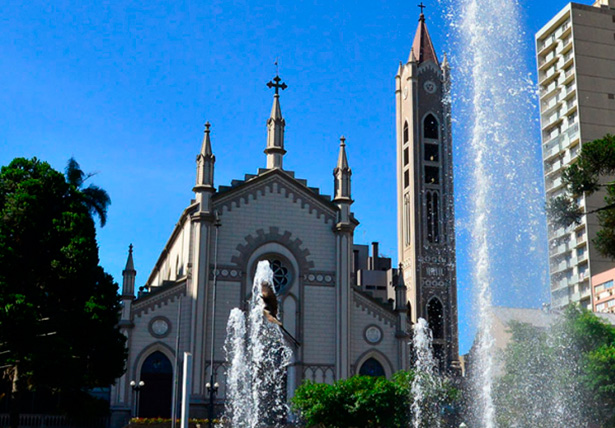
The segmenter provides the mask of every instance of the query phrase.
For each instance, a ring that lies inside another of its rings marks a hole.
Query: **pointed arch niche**
[[[425,118],[423,121],[423,138],[438,140],[439,138],[439,123],[435,116],[430,113]]]
[[[391,377],[393,372],[391,363],[384,354],[374,349],[365,352],[361,357],[359,357],[355,365],[356,374],[372,376],[383,376],[389,378]]]
[[[444,339],[444,308],[442,303],[438,297],[432,297],[427,304],[427,321],[432,332],[434,340],[440,339]]]

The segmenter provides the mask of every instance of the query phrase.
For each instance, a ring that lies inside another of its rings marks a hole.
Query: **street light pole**
[[[210,382],[206,384],[210,396],[209,411],[209,427],[213,428],[214,410],[214,400],[219,386],[218,382],[214,382],[214,364],[215,334],[215,318],[216,302],[217,280],[217,262],[218,240],[218,231],[221,224],[217,209],[214,213],[215,218],[214,222],[215,230],[214,257],[213,282],[212,298],[211,335],[210,371]]]
[[[141,380],[137,383],[136,381],[132,380],[130,383],[130,385],[133,390],[135,397],[135,417],[138,418],[139,416],[139,396],[140,390],[144,387],[145,383],[145,382]]]

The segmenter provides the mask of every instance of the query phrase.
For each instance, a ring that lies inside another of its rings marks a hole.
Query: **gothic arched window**
[[[444,339],[444,315],[443,306],[440,300],[434,297],[428,302],[427,307],[427,313],[428,323],[431,330],[434,339]]]
[[[433,192],[426,192],[426,213],[427,235],[427,240],[432,243],[438,243],[439,241],[440,222],[439,211],[439,193],[435,191]]]
[[[423,134],[424,138],[435,139],[439,139],[439,125],[435,117],[431,113],[424,119],[423,128]]]
[[[380,362],[374,358],[370,358],[364,362],[361,367],[359,371],[360,375],[368,376],[381,377],[385,376],[385,372],[384,368]]]

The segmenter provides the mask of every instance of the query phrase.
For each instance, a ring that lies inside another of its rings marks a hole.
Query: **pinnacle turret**
[[[340,147],[337,165],[333,173],[335,180],[335,192],[334,201],[351,201],[351,170],[348,165],[346,150],[345,138],[343,135],[340,139]]]
[[[280,83],[281,79],[277,74],[274,79],[266,84],[270,88],[275,88],[274,99],[271,112],[270,117],[267,121],[267,145],[265,151],[267,158],[267,169],[278,168],[283,169],[283,157],[286,152],[284,148],[284,135],[285,121],[281,113],[279,89],[285,90],[288,86],[284,83]]]
[[[133,254],[133,246],[131,243],[129,246],[129,252],[125,268],[122,273],[123,277],[122,296],[129,297],[134,296],[134,287],[136,275],[136,271],[134,267]]]
[[[197,161],[197,174],[195,187],[192,189],[197,193],[204,191],[212,191],[214,188],[214,171],[215,157],[212,151],[210,136],[210,123],[206,121],[204,134],[200,152],[197,156],[196,163]]]

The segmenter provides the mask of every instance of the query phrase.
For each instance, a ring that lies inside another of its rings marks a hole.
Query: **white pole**
[[[183,378],[182,394],[181,413],[181,421],[180,428],[188,428],[189,408],[189,396],[191,388],[192,366],[192,354],[184,351]]]

